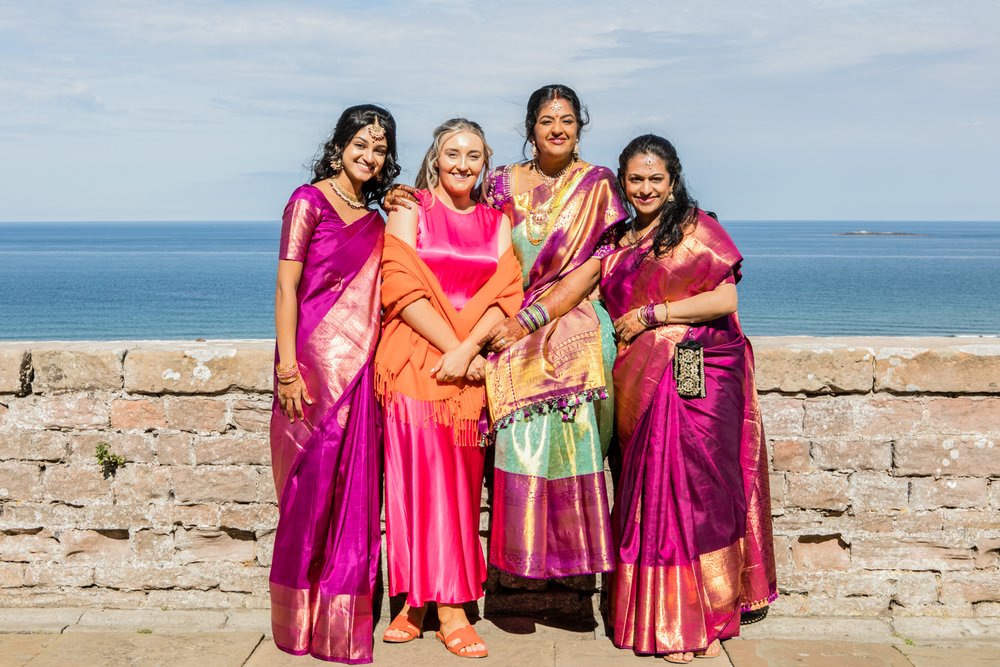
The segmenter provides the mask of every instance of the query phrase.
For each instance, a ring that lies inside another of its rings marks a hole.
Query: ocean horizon
[[[274,338],[273,299],[280,223],[276,221],[132,221],[0,222],[0,340],[84,340]],[[902,335],[995,336],[1000,334],[1000,309],[996,308],[1000,286],[1000,221],[725,220],[721,220],[744,256],[739,313],[748,336],[803,335],[826,336]]]

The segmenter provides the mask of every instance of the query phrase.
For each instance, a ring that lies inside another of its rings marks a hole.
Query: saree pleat
[[[613,643],[644,655],[703,650],[714,640],[738,635],[740,612],[769,604],[776,596],[766,453],[753,377],[752,351],[735,314],[692,326],[672,325],[647,331],[620,349],[614,375],[618,403],[617,428],[623,459],[612,519],[616,561],[608,600]],[[613,318],[646,303],[679,300],[739,279],[741,258],[719,223],[702,213],[695,228],[667,257],[642,256],[649,243],[616,251],[603,260],[601,290]],[[683,339],[703,344],[706,390],[704,399],[679,397],[672,370],[674,347]]]
[[[271,423],[272,464],[279,506],[279,516],[270,575],[272,630],[275,644],[284,652],[351,664],[371,663],[373,645],[373,599],[380,550],[379,503],[381,416],[374,394],[373,358],[379,331],[379,269],[383,240],[383,219],[374,212],[347,226],[316,188],[305,185],[294,192],[284,215],[280,258],[304,263],[298,293],[297,359],[303,379],[315,403],[303,407],[305,418],[291,423],[274,400]]]

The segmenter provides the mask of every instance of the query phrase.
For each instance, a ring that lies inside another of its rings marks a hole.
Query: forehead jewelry
[[[647,154],[644,161],[645,166],[649,167],[653,166],[654,162],[654,159],[652,155],[648,154]]]
[[[560,100],[557,98],[551,103],[551,109],[553,113],[558,114],[562,112],[563,106]]]
[[[376,113],[374,122],[366,128],[370,138],[374,141],[380,141],[386,137],[385,129],[380,125],[379,117]]]

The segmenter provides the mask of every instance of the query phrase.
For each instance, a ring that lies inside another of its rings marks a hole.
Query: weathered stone
[[[23,428],[32,429],[80,429],[108,427],[110,422],[110,409],[107,400],[89,394],[66,394],[50,396],[30,396],[15,400],[9,407],[8,421]]]
[[[847,640],[874,643],[883,643],[893,635],[888,621],[873,618],[868,619],[830,617],[823,618],[779,615],[776,606],[774,612],[768,615],[766,622],[742,626],[740,630],[740,637],[747,639],[787,639],[826,640]]]
[[[255,504],[232,504],[222,507],[218,525],[221,527],[255,531],[266,530],[271,530],[276,527],[278,519],[278,507],[273,504]]]
[[[216,590],[182,589],[164,589],[146,591],[146,606],[150,608],[176,610],[204,610],[208,609],[228,611],[247,607],[253,597],[243,593],[227,592]],[[258,604],[269,605],[266,595]]]
[[[223,503],[230,502],[252,502],[257,500],[259,475],[255,470],[237,466],[199,466],[192,468],[177,465],[173,474],[174,491],[178,501],[184,503],[213,502]]]
[[[785,479],[783,474],[769,474],[769,489],[771,498],[772,514],[777,515],[783,514],[785,509]]]
[[[963,508],[982,507],[988,505],[988,481],[986,477],[974,478],[955,478],[949,477],[940,479],[928,478],[921,478],[913,479],[911,483],[910,505],[915,509],[934,509],[943,507],[956,508]]]
[[[89,465],[97,463],[96,454],[98,445],[103,443],[107,448],[110,454],[123,456],[127,463],[150,463],[155,460],[154,437],[151,433],[119,433],[107,431],[89,431],[87,432],[75,432],[69,435],[69,454],[71,463],[77,465]]]
[[[163,400],[166,411],[167,427],[175,430],[208,433],[225,431],[228,425],[228,402],[222,398],[188,397],[168,397]]]
[[[124,399],[114,399],[111,404],[111,412],[110,419],[112,428],[119,430],[145,430],[161,429],[166,426],[166,420],[163,403],[157,400],[139,399],[128,400]]]
[[[989,490],[989,494],[990,506],[996,509],[1000,509],[1000,479],[995,479],[990,481]]]
[[[121,469],[114,478],[113,489],[116,503],[129,504],[146,504],[152,502],[164,501],[169,498],[172,488],[171,473],[170,469],[153,465],[133,464]]]
[[[810,456],[810,446],[808,441],[800,438],[788,438],[786,439],[774,439],[769,443],[772,456],[772,469],[781,471],[806,472],[812,470],[812,462]]]
[[[258,566],[255,561],[251,564],[240,567],[230,567],[221,572],[217,580],[219,590],[226,592],[238,592],[267,597],[269,593],[269,568]]]
[[[43,431],[20,429],[14,429],[4,433],[0,433],[0,460],[45,461],[61,461],[66,457],[67,453],[68,434],[61,431]]]
[[[891,439],[915,431],[923,419],[924,407],[920,399],[886,397],[877,395],[873,397],[851,396],[840,396],[806,399],[805,406],[804,433],[811,438],[835,437]]]
[[[955,640],[956,638],[980,640],[995,640],[1000,634],[1000,619],[966,619],[958,618],[948,619],[925,617],[899,617],[892,620],[892,625],[896,633],[900,636],[923,642]]]
[[[852,511],[856,514],[862,512],[883,512],[895,510],[905,510],[908,506],[909,483],[907,479],[892,477],[885,473],[875,472],[855,472],[850,477],[850,495]]]
[[[869,569],[930,571],[928,570],[944,571],[972,569],[975,565],[971,548],[952,547],[936,542],[914,539],[894,539],[883,537],[875,537],[853,540],[851,547],[853,566]]]
[[[800,436],[803,431],[803,400],[771,394],[761,394],[760,399],[760,406],[765,434],[770,437],[779,437]]]
[[[64,465],[56,465],[48,466],[43,476],[44,494],[47,499],[78,505],[98,501],[105,501],[110,502],[112,498],[111,479],[105,480],[99,466],[96,462],[92,466],[83,467]]]
[[[778,640],[771,641],[753,640],[726,643],[726,651],[734,664],[751,666],[807,664],[811,667],[859,667],[863,665],[877,665],[881,667],[911,667],[910,662],[892,647],[884,644],[864,644],[845,641],[832,642],[824,641]]]
[[[272,409],[270,400],[238,400],[233,403],[232,409],[233,421],[239,429],[255,433],[265,433],[269,432]]]
[[[0,463],[0,501],[10,500],[21,501],[31,501],[40,499],[42,490],[41,479],[41,469],[39,465],[13,462]]]
[[[189,611],[150,609],[96,609],[85,612],[79,620],[75,629],[79,631],[98,631],[103,632],[134,631],[145,627],[155,632],[174,635],[179,631],[207,633],[207,637],[225,625],[226,618],[224,613],[216,611],[193,612]]]
[[[907,658],[913,667],[939,667],[943,665],[953,665],[963,667],[996,667],[1000,662],[1000,648],[988,646],[952,646],[944,647],[903,645],[898,648]]]
[[[83,609],[73,608],[51,608],[0,609],[0,632],[7,633],[59,633],[69,625],[75,624],[83,613]]]
[[[59,639],[57,634],[33,634],[29,635],[5,634],[0,639],[0,652],[3,656],[5,665],[17,666],[26,665],[49,645]]]
[[[25,575],[25,584],[29,586],[68,587],[86,587],[94,584],[94,575],[93,568],[89,566],[73,565],[64,565],[60,563],[32,563],[26,566]]]
[[[30,373],[30,355],[27,348],[17,346],[11,347],[4,343],[0,348],[0,394],[23,394],[28,384],[28,377]]]
[[[195,463],[200,464],[225,464],[270,465],[270,451],[269,440],[265,434],[256,434],[238,433],[230,435],[197,438],[194,443]]]
[[[845,345],[826,339],[810,339],[806,341],[789,343],[786,339],[774,339],[755,345],[757,387],[759,391],[779,391],[785,393],[869,393],[873,386],[873,355],[870,349]]]
[[[256,500],[258,503],[271,504],[277,504],[277,496],[272,474],[270,470],[265,469],[261,471],[258,487],[258,494]]]
[[[126,356],[124,365],[125,387],[127,392],[156,394],[165,393],[218,393],[231,390],[271,392],[273,379],[273,347],[265,347],[263,343],[259,344],[241,343],[238,347],[231,344],[215,343],[186,343],[181,350],[177,345],[163,346],[145,346],[130,350]]]
[[[192,435],[183,433],[158,433],[155,440],[156,458],[161,465],[192,465],[194,461],[191,450]]]
[[[876,351],[875,378],[875,390],[898,393],[946,393],[995,394],[1000,393],[1000,343],[985,343],[956,346],[936,346],[932,348],[883,348]]]
[[[222,634],[191,632],[191,626],[169,628],[165,631],[169,636],[136,633],[136,629],[149,629],[142,625],[125,632],[81,632],[81,626],[73,626],[70,632],[57,637],[32,662],[40,667],[61,667],[78,663],[79,656],[93,656],[92,665],[170,665],[174,667],[202,667],[206,665],[221,667],[239,667],[245,664],[260,641],[260,634],[235,632]]]
[[[984,537],[976,541],[975,548],[975,555],[976,567],[981,569],[990,568],[997,568],[1000,564],[1000,537]]]
[[[219,519],[220,509],[218,505],[212,504],[177,505],[168,504],[152,509],[150,521],[152,526],[177,526],[210,528],[220,526]]]
[[[934,432],[957,434],[985,434],[1000,437],[1000,397],[934,397],[926,399],[927,423],[932,427]]]
[[[25,573],[26,565],[18,562],[0,562],[0,589],[13,588],[18,588],[25,585]]]
[[[157,530],[142,530],[136,531],[132,538],[132,544],[136,560],[145,563],[154,562],[164,564],[169,563],[173,558],[175,551],[173,528]]]
[[[920,609],[928,605],[933,605],[939,600],[940,592],[939,575],[931,572],[898,572],[892,574],[896,580],[893,599],[898,605]]]
[[[59,348],[34,348],[30,356],[34,373],[32,388],[37,393],[72,390],[104,390],[113,391],[122,388],[122,356],[124,349],[99,349],[91,347],[81,348],[72,346],[68,350],[65,343],[61,343]]]
[[[58,537],[62,550],[62,556],[64,561],[76,564],[89,563],[120,563],[130,558],[131,552],[128,532],[123,530],[66,530],[59,533]]]
[[[225,561],[252,561],[255,557],[255,540],[252,533],[243,533],[239,531],[208,530],[198,528],[190,529],[183,528],[175,531],[175,543],[178,561],[185,563]]]
[[[835,438],[833,439],[818,439],[812,442],[811,453],[814,464],[818,469],[847,471],[864,470],[889,470],[892,466],[892,441],[869,441]]]
[[[85,520],[86,510],[82,508],[61,504],[54,504],[46,502],[23,502],[3,504],[0,513],[4,530],[32,530],[44,527],[54,530],[80,525]]]
[[[895,443],[894,466],[899,474],[934,475],[964,475],[975,476],[1000,475],[1000,437],[977,434],[975,435],[926,435],[901,439]]]
[[[941,590],[941,602],[945,604],[973,604],[983,602],[1000,602],[1000,588],[997,584],[998,576],[995,571],[987,572],[956,573],[950,572],[942,575]]]
[[[256,542],[255,553],[258,564],[268,567],[271,565],[273,553],[275,536],[275,530],[256,533]]]
[[[800,571],[848,570],[850,566],[850,552],[848,546],[844,544],[839,535],[820,535],[818,536],[800,536],[796,541],[792,542],[792,552],[795,565]]]
[[[46,530],[25,532],[0,533],[0,561],[23,562],[32,562],[53,560],[60,555],[61,549],[58,541],[52,533]]]
[[[790,473],[786,474],[787,486],[785,501],[787,506],[809,509],[817,509],[837,511],[843,511],[847,509],[849,503],[848,492],[848,476],[822,472],[806,474]]]
[[[125,591],[134,590],[138,591],[164,589],[193,589],[206,590],[218,585],[219,572],[198,567],[186,567],[153,563],[136,565],[98,565],[95,569],[94,577],[96,585]]]

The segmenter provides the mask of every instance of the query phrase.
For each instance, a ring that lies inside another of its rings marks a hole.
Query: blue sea
[[[277,222],[239,222],[43,223],[0,223],[0,340],[65,340],[273,338],[274,332],[272,311],[279,227]],[[723,221],[745,257],[740,292],[740,316],[748,335],[1000,335],[1000,222],[951,222]],[[896,233],[902,235],[850,234],[859,231]]]

